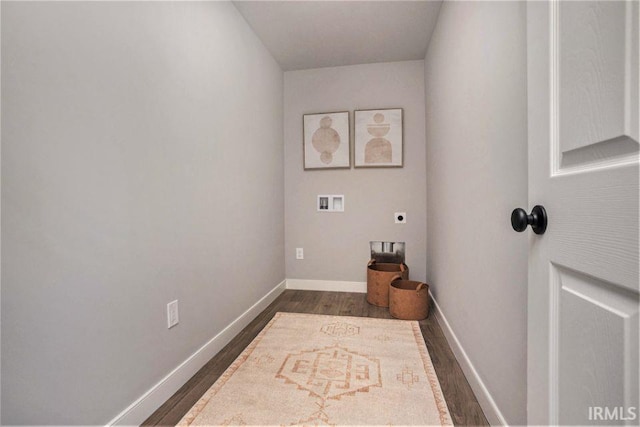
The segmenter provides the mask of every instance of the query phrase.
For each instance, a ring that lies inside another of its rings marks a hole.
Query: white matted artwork
[[[354,167],[403,167],[403,109],[396,109],[362,110],[356,110],[354,119],[355,124]]]
[[[304,169],[323,169],[350,168],[350,137],[349,112],[332,112],[330,113],[307,114],[303,115],[303,153]]]

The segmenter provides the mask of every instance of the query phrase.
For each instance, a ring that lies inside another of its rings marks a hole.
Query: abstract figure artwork
[[[361,110],[355,111],[355,167],[403,167],[402,109],[387,109],[385,110]]]
[[[337,112],[333,113],[307,114],[303,116],[303,125],[304,141],[303,146],[304,166],[304,170],[317,169],[350,168],[349,112]]]
[[[339,147],[341,142],[340,137],[337,131],[331,127],[332,123],[332,119],[327,115],[320,120],[320,127],[312,134],[312,145],[320,154],[320,160],[326,164],[330,164],[333,160],[333,154]]]
[[[390,131],[390,124],[384,122],[385,116],[381,113],[375,113],[373,119],[375,123],[367,125],[367,132],[374,137],[368,141],[365,146],[365,164],[384,163],[391,163],[392,159],[392,147],[390,142],[383,137]]]

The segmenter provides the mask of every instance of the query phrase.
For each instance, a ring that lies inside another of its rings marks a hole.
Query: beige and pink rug
[[[269,425],[278,426],[301,425],[452,425],[452,421],[430,358],[417,322],[411,321],[285,313],[277,313],[264,329],[184,417],[178,425]]]

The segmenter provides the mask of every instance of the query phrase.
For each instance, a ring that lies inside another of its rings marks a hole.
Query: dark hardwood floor
[[[286,290],[219,353],[214,357],[163,405],[145,421],[142,425],[175,425],[217,379],[272,318],[277,311],[381,318],[391,318],[387,310],[367,304],[365,294],[353,293]],[[420,322],[420,327],[432,360],[453,420],[455,425],[489,425],[432,312],[427,319]]]

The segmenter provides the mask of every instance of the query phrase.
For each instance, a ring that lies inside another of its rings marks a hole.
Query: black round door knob
[[[536,205],[532,210],[531,214],[527,214],[525,210],[517,208],[512,211],[511,218],[511,223],[514,230],[518,232],[522,232],[530,225],[535,234],[539,234],[540,235],[545,233],[547,226],[547,216],[546,211],[542,205]]]

